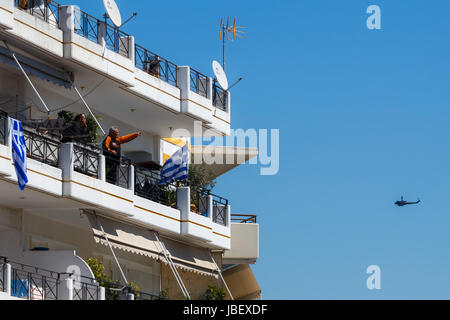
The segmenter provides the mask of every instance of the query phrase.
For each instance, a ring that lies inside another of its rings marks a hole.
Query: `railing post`
[[[98,21],[98,28],[97,43],[101,45],[105,48],[106,46],[106,34],[107,30],[106,29],[107,27],[105,22],[103,21]]]
[[[99,156],[98,173],[98,179],[103,182],[106,182],[106,163],[105,156],[101,154]]]
[[[231,109],[230,110],[231,106],[231,95],[230,91],[226,91],[226,95],[225,96],[226,100],[225,105],[226,110],[224,110],[228,113],[230,113]]]
[[[129,43],[128,52],[128,58],[133,61],[133,64],[136,65],[135,57],[136,59],[135,50],[135,37],[133,36],[129,36],[128,43]]]
[[[134,62],[134,56],[132,50],[134,51],[134,37],[130,36],[120,36],[120,34],[118,34],[119,40],[119,44],[118,53],[128,58]]]
[[[231,225],[231,207],[228,203],[228,205],[226,205],[226,214],[227,216],[225,218],[226,223],[226,227],[230,227]]]
[[[58,300],[73,300],[74,290],[74,280],[71,278],[66,278],[68,279],[61,280],[59,284]]]
[[[75,29],[75,7],[72,5],[64,5],[60,7],[59,15],[59,26],[62,31],[63,31],[63,35],[64,41],[72,41],[72,34],[74,33]]]
[[[58,151],[59,165],[62,171],[62,176],[63,182],[68,182],[72,181],[73,177],[74,167],[74,155],[73,151],[74,151],[73,143],[65,143],[61,144]],[[65,184],[63,184],[63,195],[68,194],[70,190],[65,190]]]
[[[135,169],[134,165],[131,165],[130,163],[128,172],[129,178],[128,177],[129,182],[128,184],[128,188],[134,195],[135,189]]]
[[[188,110],[188,101],[186,101],[190,99],[190,67],[188,66],[179,66],[177,69],[177,86],[180,90],[181,98],[181,111],[183,112],[187,112]]]
[[[5,264],[5,277],[4,281],[7,282],[4,284],[6,293],[10,296],[12,295],[12,290],[11,286],[12,280],[12,269],[11,264],[7,264],[9,263]]]
[[[208,216],[212,221],[213,217],[213,197],[210,195],[208,195],[207,198],[207,208]]]
[[[7,147],[11,147],[12,145],[12,137],[10,124],[9,117],[6,117],[5,122],[5,144]],[[12,149],[10,148],[9,148],[10,150]]]
[[[187,220],[189,216],[190,210],[190,187],[181,187],[177,188],[177,207],[180,211],[181,215],[181,220]]]
[[[100,286],[98,289],[98,300],[106,300],[106,293],[105,288]]]
[[[134,294],[128,293],[126,295],[126,300],[135,300]]]
[[[207,95],[207,97],[210,101],[211,99],[211,103],[212,105],[213,95],[213,81],[211,77],[208,77]]]

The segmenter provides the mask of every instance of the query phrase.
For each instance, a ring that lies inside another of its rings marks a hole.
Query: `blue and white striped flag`
[[[27,183],[28,183],[27,172],[27,154],[23,130],[21,122],[10,117],[10,123],[12,142],[12,155],[14,163],[20,190],[24,190]]]
[[[188,143],[186,143],[184,147],[183,147],[172,155],[172,157],[167,160],[161,170],[161,178],[159,184],[166,184],[172,181],[172,180],[177,181],[184,180],[188,179],[188,175],[189,155]]]

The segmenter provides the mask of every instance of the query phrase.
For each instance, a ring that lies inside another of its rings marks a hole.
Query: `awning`
[[[163,253],[160,245],[154,233],[154,232],[141,228],[118,222],[102,217],[97,217],[101,224],[112,247],[121,250],[148,257],[159,261],[168,264]],[[164,237],[160,237],[170,254],[173,261],[176,266],[184,270],[208,276],[218,277],[214,262],[212,260],[208,249],[193,247]],[[94,240],[98,243],[107,246],[107,242],[95,216],[87,214],[90,223],[94,234]]]
[[[69,75],[63,71],[57,70],[34,60],[19,54],[15,53],[16,57],[26,72],[38,77],[44,80],[52,82],[56,84],[64,87],[70,89],[72,86]],[[9,52],[7,48],[0,46],[0,61],[11,65],[14,67],[19,68],[16,62]]]
[[[248,264],[239,265],[223,272],[223,276],[235,300],[248,300],[261,299],[261,290],[255,277],[252,270]]]
[[[173,261],[176,266],[186,270],[205,275],[212,276],[218,279],[218,273],[214,263],[211,258],[211,256],[208,249],[190,246],[181,243],[176,241],[165,238],[161,238],[165,245],[167,250],[169,251]]]

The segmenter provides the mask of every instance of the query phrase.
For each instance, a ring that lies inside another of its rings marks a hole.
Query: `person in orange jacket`
[[[114,155],[120,158],[121,154],[121,144],[129,142],[135,139],[143,134],[142,132],[138,132],[125,136],[119,137],[119,131],[117,127],[112,127],[109,132],[109,135],[104,139],[103,144],[103,149],[105,156],[110,156]]]
[[[112,127],[109,132],[109,134],[104,140],[102,144],[103,152],[105,156],[106,160],[106,177],[109,183],[116,184],[117,180],[117,166],[120,165],[121,153],[121,144],[127,143],[135,139],[143,134],[142,132],[138,132],[125,136],[119,137],[119,129],[116,127]]]

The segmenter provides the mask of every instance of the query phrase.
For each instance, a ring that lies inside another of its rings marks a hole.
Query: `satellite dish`
[[[106,12],[108,16],[111,20],[114,25],[118,28],[122,26],[122,20],[120,12],[118,7],[114,0],[103,0],[104,5]]]
[[[228,82],[226,74],[219,62],[215,61],[213,61],[212,65],[214,74],[219,84],[222,88],[223,90],[227,91],[228,89]]]

